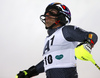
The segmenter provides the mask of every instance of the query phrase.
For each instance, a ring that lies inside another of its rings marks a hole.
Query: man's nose
[[[49,11],[48,13],[47,11],[46,15],[50,15]]]

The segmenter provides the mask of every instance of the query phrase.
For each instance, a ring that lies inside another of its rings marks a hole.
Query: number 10
[[[45,64],[48,65],[46,64],[51,64],[53,62],[52,55],[48,55],[48,56],[44,58]]]

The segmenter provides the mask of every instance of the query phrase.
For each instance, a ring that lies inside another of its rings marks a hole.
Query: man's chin
[[[45,25],[46,28],[47,26],[47,28],[51,26],[52,25]]]
[[[45,28],[47,29],[51,26],[46,25],[45,24]]]

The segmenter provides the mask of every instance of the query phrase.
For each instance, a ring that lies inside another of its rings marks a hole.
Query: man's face
[[[56,19],[57,18],[56,16],[52,16],[52,14],[51,13],[53,13],[53,14],[57,14],[57,10],[54,9],[50,9],[49,12],[46,13],[47,16],[45,17],[45,25],[46,27],[50,27],[52,24],[55,23],[57,20]],[[52,12],[50,13],[50,12]]]

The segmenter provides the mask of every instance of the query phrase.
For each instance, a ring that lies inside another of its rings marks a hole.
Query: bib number
[[[46,66],[48,64],[52,64],[53,61],[52,56],[53,55],[49,55],[44,58],[44,59]]]

